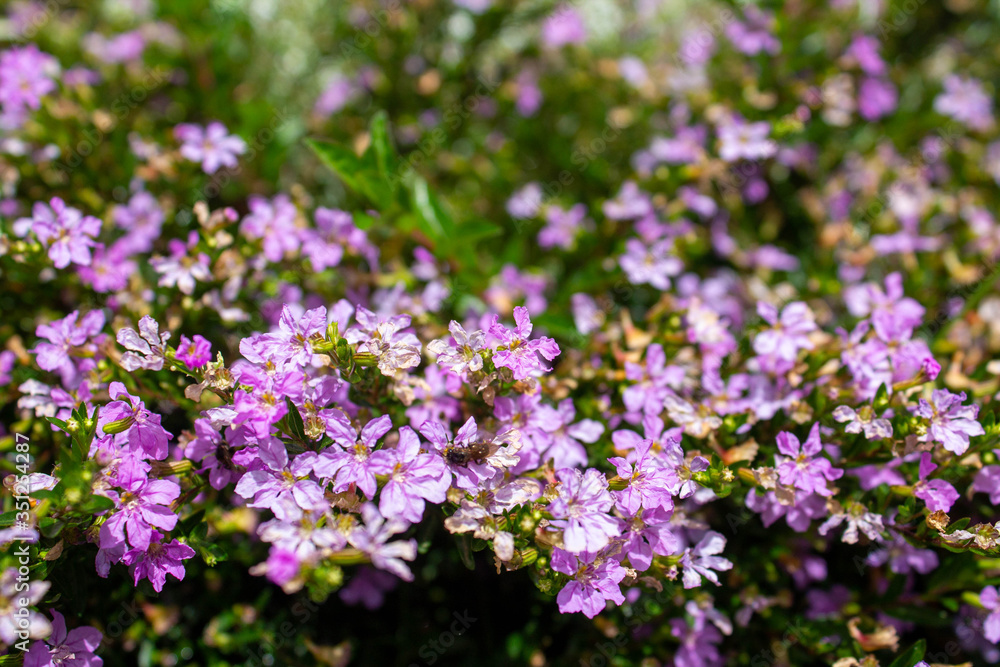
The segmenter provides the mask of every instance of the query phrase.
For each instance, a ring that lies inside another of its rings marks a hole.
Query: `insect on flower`
[[[485,459],[494,454],[498,451],[500,444],[496,442],[481,440],[470,442],[469,446],[456,446],[452,445],[447,447],[444,452],[444,457],[449,464],[460,466],[466,466],[471,462],[482,463]]]

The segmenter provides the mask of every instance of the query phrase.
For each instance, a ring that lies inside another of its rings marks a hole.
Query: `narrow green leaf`
[[[901,654],[891,663],[889,667],[912,667],[923,659],[926,649],[926,644],[925,640],[921,639],[914,644]]]
[[[309,442],[309,440],[306,436],[304,430],[304,423],[296,405],[286,395],[285,399],[288,410],[287,421],[290,434],[302,443]]]

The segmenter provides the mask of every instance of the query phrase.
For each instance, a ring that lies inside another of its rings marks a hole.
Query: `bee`
[[[471,462],[481,463],[488,457],[493,455],[501,447],[498,443],[481,440],[477,440],[464,447],[451,445],[444,450],[444,457],[447,462],[453,465],[460,466],[466,466]]]
[[[232,459],[232,449],[225,443],[220,443],[216,449],[215,455],[220,464],[224,469],[231,470],[235,469]]]

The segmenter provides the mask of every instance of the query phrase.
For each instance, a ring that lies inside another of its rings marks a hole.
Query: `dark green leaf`
[[[305,434],[303,421],[297,407],[289,397],[285,398],[288,410],[287,419],[287,424],[289,432],[293,437],[302,443],[305,443],[309,441]]]
[[[891,663],[889,667],[912,667],[923,659],[926,648],[926,644],[925,640],[921,639],[902,653]]]

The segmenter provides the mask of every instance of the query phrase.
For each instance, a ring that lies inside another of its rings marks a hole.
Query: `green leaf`
[[[289,432],[294,438],[300,442],[305,443],[309,441],[304,432],[304,423],[296,405],[286,395],[285,399],[288,410],[287,419],[287,423]]]
[[[483,220],[470,220],[460,224],[457,229],[457,237],[464,242],[473,242],[484,239],[496,237],[503,233],[503,228],[497,224]]]
[[[385,110],[380,110],[373,116],[370,124],[371,148],[375,154],[378,171],[387,181],[392,186],[398,178],[398,161],[396,152],[394,148],[388,126],[388,118]]]
[[[379,171],[375,159],[357,156],[352,150],[327,141],[315,140],[307,140],[307,144],[325,165],[331,169],[344,183],[347,187],[365,197],[378,208],[385,209],[392,204],[393,190],[387,180]]]
[[[61,500],[64,496],[63,491],[54,489],[44,489],[36,491],[31,491],[29,494],[32,499],[37,500]]]
[[[409,192],[414,210],[417,214],[420,228],[438,248],[439,253],[442,249],[441,246],[447,246],[455,236],[455,223],[451,216],[446,212],[437,196],[431,191],[426,180],[419,176],[412,176],[409,185]]]
[[[889,667],[912,667],[923,659],[926,649],[926,644],[925,640],[921,639],[901,654],[891,663]]]
[[[45,419],[63,431],[68,432],[67,423],[63,420],[58,419],[53,417],[45,417]]]
[[[882,384],[877,391],[873,404],[875,411],[880,413],[888,407],[890,399],[889,396],[889,388],[888,384]]]
[[[112,510],[115,508],[115,504],[113,500],[104,496],[94,494],[80,508],[82,512],[89,514],[95,514],[99,512]]]

